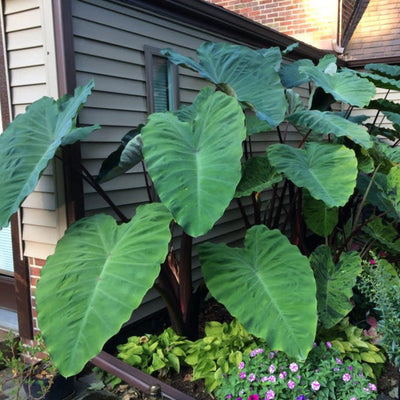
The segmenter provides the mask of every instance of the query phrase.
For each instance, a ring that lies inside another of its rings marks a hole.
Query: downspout
[[[342,47],[342,39],[341,41],[342,35],[342,21],[343,7],[343,3],[342,5],[343,0],[338,0],[337,20],[336,39],[332,39],[332,48],[336,53],[341,54],[344,52],[344,47]]]

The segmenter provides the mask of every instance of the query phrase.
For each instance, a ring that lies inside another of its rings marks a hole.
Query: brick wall
[[[45,263],[45,260],[30,257],[28,258],[29,266],[30,280],[31,288],[31,301],[32,309],[33,327],[34,335],[40,332],[37,320],[36,301],[35,297],[36,287],[37,282],[40,276],[40,272]]]
[[[338,0],[320,1],[322,0],[216,0],[206,0],[208,1],[244,16],[297,39],[322,49],[332,50],[332,40],[336,40],[337,28],[338,4]]]

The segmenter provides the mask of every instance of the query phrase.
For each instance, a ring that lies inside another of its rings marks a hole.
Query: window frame
[[[144,45],[145,69],[146,89],[147,101],[147,105],[148,115],[155,112],[154,83],[153,76],[154,56],[158,57],[168,59],[167,57],[163,56],[160,52],[161,49],[152,46]],[[171,83],[172,88],[172,92],[168,92],[169,101],[168,101],[170,109],[165,111],[169,111],[176,110],[179,106],[179,79],[178,66],[168,61],[168,82]]]

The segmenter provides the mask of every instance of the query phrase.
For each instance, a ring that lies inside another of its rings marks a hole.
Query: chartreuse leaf
[[[265,56],[261,52],[244,46],[222,43],[204,42],[197,50],[199,62],[179,54],[169,49],[161,51],[173,63],[187,67],[197,72],[203,77],[216,85],[228,94],[232,95],[239,101],[244,103],[252,108],[260,119],[264,120],[274,127],[283,120],[286,108],[286,102],[283,88],[280,81],[279,76],[275,69],[277,62],[275,55],[271,60],[272,53]]]
[[[297,149],[287,145],[281,144],[275,144],[268,147],[267,152],[269,160],[279,173],[281,172],[297,186],[307,188],[313,198],[318,200],[322,200],[329,208],[334,207],[343,206],[352,194],[356,184],[357,170],[357,161],[354,151],[343,146],[339,145],[312,142],[304,149]]]
[[[198,107],[196,116],[193,121],[182,122],[172,113],[159,113],[151,115],[147,124],[142,130],[143,152],[149,172],[159,196],[185,231],[192,236],[198,236],[207,232],[222,215],[234,195],[236,187],[241,177],[242,142],[245,137],[244,115],[238,102],[233,98],[221,92],[215,92],[204,100]]]
[[[338,221],[338,207],[328,208],[323,201],[314,199],[308,192],[309,191],[303,190],[303,210],[304,218],[308,228],[313,232],[320,236],[325,237],[331,234],[336,225]]]
[[[353,295],[352,288],[355,286],[357,277],[361,271],[361,260],[358,253],[354,252],[343,254],[338,264],[334,264],[329,246],[321,245],[310,255],[310,264],[313,269],[317,285],[317,289],[318,311],[321,321],[325,328],[329,329],[335,325],[347,315],[353,308],[350,299]]]
[[[340,137],[344,136],[349,138],[356,143],[366,148],[370,148],[372,145],[369,134],[365,128],[331,112],[323,112],[316,110],[301,110],[285,118],[293,124],[305,128],[310,129],[314,132],[324,134],[332,134],[335,136]]]
[[[319,68],[314,66],[302,66],[298,68],[300,72],[306,74],[309,78],[313,80],[316,85],[324,89],[328,93],[332,94],[335,99],[354,106],[363,107],[368,104],[376,92],[374,84],[365,79],[361,78],[352,72],[346,71],[332,74],[326,73]]]
[[[131,130],[126,134],[124,136],[121,141],[121,145],[104,160],[101,166],[97,179],[98,183],[102,183],[108,181],[122,174],[130,169],[140,162],[143,158],[142,151],[142,142],[140,133],[143,125],[140,125],[136,128]]]
[[[242,177],[236,189],[235,197],[249,196],[253,192],[260,192],[270,187],[274,184],[280,182],[282,179],[282,175],[277,172],[271,165],[267,157],[252,157],[244,163],[242,171]]]
[[[316,291],[315,282],[307,258],[302,255],[296,246],[291,245],[287,238],[277,230],[269,230],[266,226],[259,225],[250,228],[245,236],[245,248],[231,248],[224,244],[205,243],[197,247],[204,277],[211,294],[220,302],[226,306],[229,312],[239,320],[250,333],[264,339],[272,349],[285,351],[290,357],[305,358],[314,341],[316,326]]]
[[[37,287],[36,295],[39,324],[50,354],[61,374],[67,377],[77,374],[91,358],[98,354],[107,340],[118,332],[124,322],[128,320],[133,310],[138,307],[147,291],[150,289],[160,270],[160,265],[166,257],[170,235],[169,225],[172,218],[168,210],[158,202],[138,207],[136,215],[129,223],[118,225],[112,217],[102,214],[82,219],[73,224],[58,243],[54,254],[48,258]]]
[[[100,127],[96,125],[85,128],[76,128],[75,121],[77,114],[94,87],[94,82],[90,81],[86,86],[76,88],[74,97],[64,97],[58,101],[48,97],[44,97],[35,102],[27,108],[25,113],[18,115],[15,119],[0,136],[0,174],[1,178],[0,185],[0,228],[7,226],[10,218],[18,209],[23,200],[34,190],[43,171],[54,156],[56,151],[61,144],[69,144],[73,142],[67,138],[73,137],[74,141],[84,138],[91,132]]]

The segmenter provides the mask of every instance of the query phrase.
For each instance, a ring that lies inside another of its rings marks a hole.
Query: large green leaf
[[[24,114],[18,115],[15,119],[0,136],[0,174],[1,178],[0,185],[0,228],[7,226],[10,218],[18,209],[23,200],[34,190],[41,174],[55,154],[58,147],[62,144],[68,144],[73,143],[66,137],[73,137],[75,141],[83,138],[100,126],[96,125],[84,128],[76,128],[75,123],[76,115],[86,100],[94,86],[93,80],[85,86],[77,88],[74,97],[64,97],[58,102],[51,98],[44,97],[30,105]]]
[[[279,73],[281,81],[284,87],[291,88],[299,86],[310,81],[310,77],[308,75],[301,71],[300,67],[306,66],[313,67],[314,65],[311,60],[306,59],[302,59],[286,64],[282,64]]]
[[[376,109],[382,111],[387,111],[395,113],[400,113],[400,104],[386,99],[375,99],[370,102],[368,106],[364,108],[371,109]]]
[[[243,166],[241,179],[236,190],[235,197],[249,196],[254,192],[260,192],[270,187],[274,184],[280,182],[282,179],[282,175],[276,172],[276,171],[271,165],[267,157],[252,157],[245,162]]]
[[[315,132],[323,134],[332,134],[338,137],[344,136],[349,138],[356,143],[366,148],[370,148],[372,145],[369,135],[365,128],[331,112],[323,112],[316,110],[301,110],[285,118],[294,125],[313,130]]]
[[[275,350],[282,350],[292,357],[305,358],[315,338],[316,322],[316,291],[315,282],[307,258],[302,255],[296,246],[291,245],[286,237],[277,230],[271,230],[259,224],[248,230],[245,240],[245,248],[231,248],[223,244],[206,243],[198,246],[198,251],[206,284],[215,298],[227,307],[230,313],[238,319],[250,333],[266,340],[269,346]]]
[[[140,133],[143,126],[142,124],[136,128],[129,131],[121,140],[120,146],[105,159],[102,164],[99,173],[96,180],[100,183],[108,181],[124,173],[136,165],[143,159],[142,150],[142,142]]]
[[[354,151],[343,146],[339,145],[312,142],[308,144],[305,149],[297,149],[287,145],[281,144],[275,144],[268,147],[267,151],[269,160],[279,173],[281,172],[296,185],[300,187],[306,187],[314,199],[321,200],[330,208],[344,205],[352,194],[356,184],[357,170],[357,161]]]
[[[325,328],[329,329],[335,325],[351,311],[353,307],[350,300],[353,295],[352,288],[355,286],[357,277],[361,271],[361,260],[359,254],[354,252],[343,254],[338,264],[334,264],[329,246],[321,245],[310,255],[310,263],[314,271],[317,287],[318,312],[321,320]]]
[[[357,74],[361,76],[362,77],[367,79],[377,87],[386,89],[395,90],[397,91],[400,90],[400,79],[395,79],[388,77],[380,75],[376,73],[363,72],[357,71]]]
[[[371,71],[385,76],[400,80],[400,67],[397,65],[391,65],[379,63],[372,63],[365,65],[365,67],[364,67],[367,71]]]
[[[264,132],[269,132],[274,130],[274,128],[265,121],[258,118],[254,115],[246,114],[245,117],[246,132],[248,136],[259,133]]]
[[[321,70],[320,68],[312,66],[300,66],[299,70],[310,77],[316,85],[324,89],[328,93],[329,93],[338,101],[344,102],[354,106],[363,107],[368,104],[376,92],[375,87],[372,83],[365,79],[361,78],[355,74],[349,71],[345,71],[338,73],[327,73]]]
[[[336,225],[338,221],[338,208],[327,208],[324,202],[320,200],[315,199],[309,195],[308,191],[303,191],[303,210],[304,218],[308,228],[313,232],[320,236],[325,237],[331,234]]]
[[[163,202],[170,210],[177,221],[190,236],[198,236],[207,232],[222,215],[234,195],[236,187],[241,177],[242,142],[245,137],[244,115],[237,101],[222,92],[215,92],[198,105],[196,116],[193,121],[182,122],[172,113],[160,113],[151,115],[147,124],[142,130],[143,152],[148,169],[158,194]]]
[[[101,214],[79,220],[68,229],[65,235],[58,243],[54,254],[48,258],[38,283],[36,294],[39,325],[51,356],[63,376],[70,376],[79,372],[90,359],[98,354],[107,340],[118,332],[124,322],[128,320],[133,310],[138,307],[146,292],[150,289],[160,270],[160,265],[165,259],[170,239],[169,225],[172,218],[167,209],[158,202],[138,207],[136,215],[128,224],[118,225],[112,217]]]
[[[270,57],[264,55],[259,51],[243,46],[224,43],[218,43],[204,42],[197,50],[199,62],[181,55],[170,49],[162,51],[173,63],[191,68],[226,92],[252,108],[260,119],[267,121],[271,126],[276,126],[283,120],[286,108],[286,101],[278,73],[275,71],[276,59],[270,62]]]
[[[387,195],[389,200],[393,205],[398,215],[400,215],[400,165],[392,167],[387,176]]]

